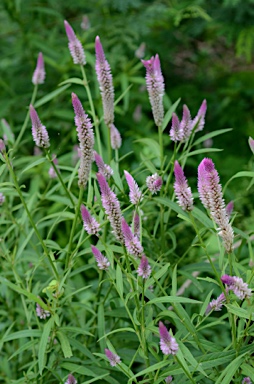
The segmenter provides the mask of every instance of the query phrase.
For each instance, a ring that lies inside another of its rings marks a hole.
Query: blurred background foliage
[[[17,136],[22,125],[33,88],[31,79],[36,63],[38,52],[42,51],[45,59],[47,76],[45,84],[39,88],[38,99],[55,90],[61,82],[71,77],[80,76],[79,69],[74,66],[68,50],[63,21],[68,20],[83,43],[87,57],[87,76],[90,81],[97,110],[101,110],[101,103],[94,68],[94,38],[99,35],[112,70],[117,97],[129,86],[133,85],[116,110],[116,124],[125,139],[122,154],[134,149],[135,156],[127,158],[129,170],[134,169],[140,160],[140,143],[133,143],[133,139],[158,136],[152,121],[144,80],[145,70],[139,58],[149,59],[155,52],[159,54],[165,79],[167,96],[165,100],[166,107],[181,97],[177,112],[181,116],[183,103],[187,104],[194,117],[203,99],[207,98],[208,108],[205,132],[231,127],[233,131],[214,140],[213,146],[225,150],[212,155],[224,184],[235,172],[251,169],[250,152],[247,141],[248,136],[254,136],[254,74],[253,70],[254,22],[254,0],[123,0],[95,0],[91,2],[67,0],[63,1],[47,0],[2,0],[0,4],[1,41],[0,50],[0,117],[7,120]],[[70,94],[74,90],[86,102],[85,91],[78,86],[74,85],[38,110],[41,118],[50,131],[58,156],[64,155],[76,142]],[[248,180],[241,179],[241,185],[237,179],[231,183],[226,196],[226,200],[236,199],[236,210],[240,212],[239,223],[250,220],[253,205],[247,197]],[[198,162],[203,158],[199,157],[190,158],[188,164],[188,174],[196,183],[196,169]],[[28,144],[19,150],[25,154],[33,154],[32,142],[29,135]],[[168,137],[165,134],[165,144],[172,150]]]

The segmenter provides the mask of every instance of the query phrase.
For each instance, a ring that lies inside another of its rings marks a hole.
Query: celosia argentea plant
[[[156,383],[254,383],[253,338],[253,248],[251,243],[253,229],[239,230],[232,225],[239,212],[229,197],[228,183],[236,177],[254,177],[253,171],[239,172],[223,187],[219,177],[223,164],[210,158],[218,149],[201,147],[205,141],[230,129],[203,133],[207,108],[206,100],[202,101],[196,116],[184,104],[182,119],[177,118],[176,109],[180,100],[171,105],[166,114],[164,103],[165,83],[158,54],[143,62],[143,81],[146,85],[158,142],[150,138],[139,142],[140,150],[136,157],[136,167],[128,167],[130,156],[123,151],[125,135],[118,121],[115,106],[121,107],[122,94],[116,101],[111,68],[103,49],[103,38],[95,37],[95,72],[98,83],[87,77],[86,55],[82,43],[66,20],[66,54],[68,47],[76,76],[64,81],[62,92],[68,93],[69,102],[63,102],[62,108],[72,115],[73,123],[68,126],[72,136],[54,138],[50,117],[46,115],[47,105],[59,92],[53,93],[37,101],[38,86],[43,87],[45,72],[43,54],[39,55],[32,81],[34,89],[27,115],[21,128],[12,133],[7,121],[3,121],[3,137],[0,141],[1,161],[0,207],[1,211],[1,362],[0,377],[2,383]],[[33,140],[36,147],[35,156],[24,154],[24,142],[28,148]],[[73,153],[72,147],[78,144],[78,152]],[[149,145],[146,152],[141,145]],[[99,93],[102,101],[95,98]]]

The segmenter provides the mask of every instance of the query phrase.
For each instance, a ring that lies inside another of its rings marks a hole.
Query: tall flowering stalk
[[[164,79],[161,70],[160,62],[158,54],[156,54],[155,57],[151,57],[151,59],[146,61],[142,59],[142,62],[146,69],[146,83],[153,114],[154,119],[155,123],[158,127],[162,125],[163,120],[164,116],[163,99],[165,85],[164,87]]]
[[[160,348],[163,353],[163,354],[168,355],[170,354],[175,355],[178,351],[178,345],[174,337],[170,335],[170,334],[164,324],[160,321],[159,323],[160,343]]]
[[[101,42],[99,36],[97,36],[95,41],[95,45],[96,61],[95,68],[102,98],[104,117],[105,124],[108,126],[114,122],[114,93],[113,82],[110,65],[106,59]]]
[[[144,255],[143,254],[137,271],[138,275],[144,279],[148,279],[151,273],[151,266],[149,265],[147,257]]]
[[[121,223],[122,215],[120,207],[120,203],[115,194],[110,188],[105,178],[101,173],[97,173],[97,179],[100,187],[102,204],[104,208],[111,225],[113,229],[113,231],[116,237],[120,242],[124,242],[124,237],[122,231]]]
[[[124,172],[126,180],[128,184],[130,190],[129,194],[130,202],[135,205],[142,201],[142,193],[139,188],[138,185],[130,173],[125,170]]]
[[[203,130],[205,122],[205,117],[207,108],[207,104],[206,100],[203,100],[203,101],[195,118],[193,119],[192,124],[192,129],[196,130],[195,131],[195,132]]]
[[[95,218],[91,216],[91,215],[87,209],[84,205],[81,205],[81,213],[83,221],[84,228],[88,234],[98,236],[100,224],[97,222]]]
[[[32,133],[33,139],[35,143],[38,147],[49,148],[50,144],[48,133],[46,127],[42,124],[36,111],[32,105],[30,105],[30,116],[32,124]]]
[[[203,159],[198,168],[198,189],[201,201],[205,207],[210,210],[211,216],[219,228],[219,235],[222,237],[225,249],[228,253],[232,252],[233,244],[233,240],[234,236],[232,227],[229,222],[229,218],[225,208],[225,204],[222,193],[222,188],[219,181],[220,181],[218,173],[211,159],[206,158]]]
[[[191,189],[188,185],[188,183],[183,171],[183,170],[178,162],[179,161],[175,161],[174,169],[175,179],[174,188],[178,203],[182,208],[183,210],[187,211],[191,211],[193,208],[193,199],[191,191]]]
[[[121,224],[123,236],[124,236],[124,242],[127,249],[130,254],[136,257],[141,257],[141,256],[143,253],[143,248],[137,236],[132,233],[131,229],[123,217],[121,223]]]
[[[74,64],[86,65],[86,60],[84,50],[82,45],[78,38],[76,36],[72,28],[69,23],[65,20],[64,23],[67,36],[69,41],[68,45],[70,53],[73,59]]]
[[[91,122],[84,110],[80,101],[76,95],[72,92],[72,102],[75,114],[75,123],[79,141],[80,145],[80,157],[79,180],[79,186],[85,187],[87,183],[89,176],[93,159],[94,135]]]
[[[44,63],[43,54],[40,52],[38,56],[36,68],[33,74],[32,81],[32,82],[34,85],[43,84],[45,80],[46,75],[45,70]]]
[[[107,258],[103,256],[99,249],[92,245],[91,246],[92,251],[97,263],[98,268],[102,270],[108,270],[110,263]]]

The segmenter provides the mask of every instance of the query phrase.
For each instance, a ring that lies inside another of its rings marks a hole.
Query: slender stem
[[[70,200],[74,209],[75,205],[75,203],[69,191],[66,186],[58,169],[51,156],[50,151],[46,148],[45,147],[45,151],[48,159],[51,163],[53,167],[55,172],[56,172],[57,176],[65,191],[67,196]]]
[[[146,357],[145,362],[147,368],[151,367],[150,366],[150,362],[147,345],[145,334],[146,327],[145,322],[145,310],[144,312],[145,306],[144,294],[145,292],[145,279],[142,279],[142,295],[141,314],[141,336],[143,343],[143,347],[144,353]],[[149,376],[151,380],[152,378],[152,374],[150,371]]]
[[[160,149],[160,154],[161,168],[161,172],[163,169],[164,156],[163,141],[163,135],[162,126],[158,126],[158,133]]]
[[[108,127],[108,162],[109,164],[112,158],[112,153],[111,138],[111,130],[109,126]]]
[[[78,202],[76,206],[75,215],[73,222],[70,236],[69,241],[67,253],[65,267],[65,269],[69,268],[70,257],[71,253],[72,244],[76,227],[77,222],[80,212],[80,208],[82,201],[83,195],[83,191],[84,191],[83,187],[80,187],[79,196]]]
[[[58,279],[59,278],[59,274],[58,273],[55,265],[51,258],[50,254],[38,230],[34,222],[30,212],[23,196],[22,192],[20,188],[17,180],[16,175],[13,169],[7,154],[5,152],[4,156],[5,160],[14,183],[16,189],[19,195],[21,201],[25,209],[30,222],[37,236],[46,255],[49,261],[56,278]]]
[[[102,149],[100,136],[99,127],[99,122],[97,117],[95,113],[95,110],[93,102],[89,85],[87,79],[84,67],[82,66],[80,66],[82,75],[83,76],[84,86],[86,90],[90,106],[94,123],[96,135],[96,137],[98,148],[99,155],[102,156]]]
[[[174,163],[177,151],[177,145],[175,142],[174,147],[174,151],[171,159],[169,163],[170,165],[172,161],[172,165],[169,176],[168,177],[164,191],[164,195],[166,195],[168,191],[169,186],[172,178],[174,167]]]
[[[28,108],[28,110],[25,119],[25,120],[18,136],[15,142],[13,147],[13,151],[15,151],[17,148],[22,138],[27,126],[29,119],[30,113]],[[30,103],[31,104],[33,105],[36,98],[38,87],[37,83],[34,87],[32,97]]]

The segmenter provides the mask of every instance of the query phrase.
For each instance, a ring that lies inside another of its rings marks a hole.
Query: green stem
[[[145,292],[145,279],[143,279],[142,284],[142,295],[141,314],[141,336],[143,343],[143,350],[146,357],[145,362],[147,368],[151,367],[150,366],[150,362],[147,345],[145,334],[146,325],[145,324],[145,310],[144,312],[145,306],[144,294]],[[152,379],[152,372],[150,372],[149,375],[150,379]]]
[[[161,168],[161,172],[163,169],[164,157],[163,140],[163,135],[162,126],[158,126],[158,134],[160,150],[160,156]]]
[[[6,161],[8,168],[14,183],[16,189],[19,195],[21,201],[25,209],[30,222],[35,232],[48,259],[53,271],[56,278],[58,281],[59,276],[58,272],[46,246],[34,222],[30,212],[24,198],[20,188],[17,180],[16,175],[13,169],[7,154],[5,153],[4,157]]]
[[[84,85],[84,86],[86,90],[90,106],[93,119],[94,123],[95,130],[96,134],[96,138],[97,142],[99,155],[102,156],[102,151],[100,135],[99,128],[99,122],[95,113],[95,110],[91,94],[90,87],[89,87],[86,75],[85,70],[83,66],[81,66],[81,72],[83,77]]]
[[[45,148],[45,151],[48,159],[52,165],[54,169],[55,173],[56,171],[57,176],[65,191],[67,196],[70,200],[74,209],[75,205],[75,203],[69,191],[66,186],[58,169],[51,156],[49,149]]]
[[[77,222],[80,212],[80,207],[82,202],[83,192],[84,191],[83,187],[80,187],[79,196],[78,202],[76,206],[75,215],[72,226],[69,242],[66,259],[65,268],[65,269],[69,268],[69,262],[71,261],[70,259],[72,244],[73,240]]]
[[[27,126],[29,120],[30,112],[28,108],[28,110],[25,119],[25,120],[18,136],[14,144],[13,149],[13,153],[16,150],[22,138]],[[36,98],[38,87],[37,83],[34,87],[32,97],[30,103],[31,104],[33,105]]]

